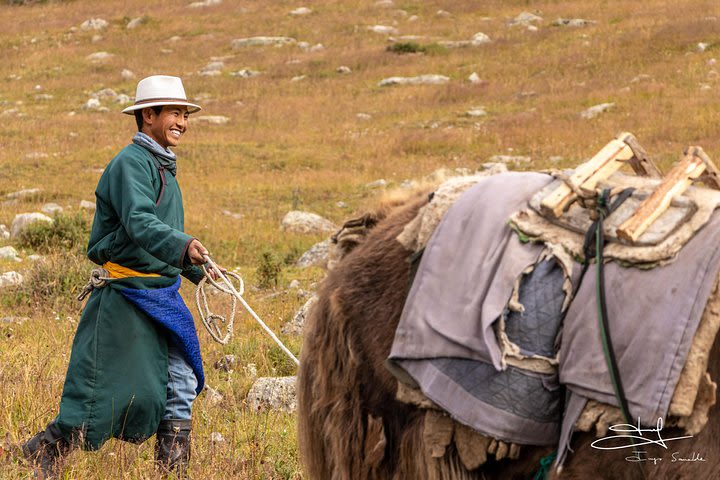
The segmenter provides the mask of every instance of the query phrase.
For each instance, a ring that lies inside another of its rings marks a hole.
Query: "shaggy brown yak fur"
[[[467,471],[452,443],[439,455],[425,444],[423,433],[426,411],[395,400],[397,382],[383,364],[389,353],[409,285],[408,252],[394,239],[428,199],[420,194],[401,206],[378,211],[371,219],[378,224],[329,274],[319,291],[319,299],[306,323],[298,385],[299,423],[299,440],[302,462],[308,478],[315,480],[412,480],[531,479],[538,468],[540,459],[554,449],[546,447],[522,447],[519,460],[490,460],[478,469]],[[659,462],[628,463],[624,458],[632,454],[629,450],[601,451],[588,447],[594,436],[589,434],[575,435],[572,444],[576,452],[570,455],[559,479],[579,479],[692,478],[696,480],[720,477],[720,417],[717,404],[711,412],[710,421],[702,433],[693,438],[668,444],[668,449],[643,447],[647,457],[665,457]],[[720,351],[716,342],[710,361],[713,380],[720,378]],[[691,458],[695,451],[708,461],[672,462],[671,454],[678,450],[681,458]],[[681,435],[677,430],[667,429],[662,431],[665,438]]]

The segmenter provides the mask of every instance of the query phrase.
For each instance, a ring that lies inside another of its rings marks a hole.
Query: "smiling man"
[[[84,294],[90,293],[75,336],[58,415],[45,429],[23,444],[22,453],[39,471],[41,478],[53,478],[57,472],[56,463],[75,446],[91,450],[97,449],[111,437],[138,443],[156,433],[155,461],[167,472],[185,479],[190,453],[191,406],[196,396],[203,388],[204,378],[198,341],[192,317],[178,292],[181,274],[197,284],[204,274],[198,267],[207,251],[198,240],[184,232],[184,216],[182,198],[176,177],[176,155],[168,147],[175,147],[186,131],[190,114],[200,110],[199,106],[188,101],[180,78],[156,74],[138,82],[135,104],[125,109],[123,113],[135,115],[138,131],[129,144],[106,167],[96,189],[96,210],[88,247],[88,258],[102,267],[92,273],[103,282],[90,283]]]

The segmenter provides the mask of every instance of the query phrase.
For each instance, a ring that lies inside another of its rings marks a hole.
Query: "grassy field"
[[[306,300],[286,288],[291,280],[299,279],[304,290],[312,290],[325,274],[320,268],[298,269],[292,261],[324,236],[283,233],[279,227],[283,215],[292,208],[315,212],[338,223],[373,204],[382,191],[366,185],[381,178],[392,188],[442,167],[476,169],[494,155],[518,155],[532,158],[514,169],[568,168],[589,157],[620,131],[632,132],[664,171],[688,145],[701,145],[712,159],[720,159],[720,39],[720,4],[715,1],[544,1],[394,0],[394,4],[332,0],[319,2],[233,1],[197,8],[181,3],[109,0],[102,2],[76,1],[0,6],[0,222],[9,226],[17,213],[37,211],[45,202],[59,203],[71,217],[82,200],[92,200],[101,169],[130,140],[135,128],[133,118],[119,114],[122,105],[103,99],[107,112],[82,109],[92,93],[107,87],[132,97],[138,79],[160,73],[182,76],[189,96],[205,107],[199,115],[223,115],[230,120],[223,126],[194,121],[177,150],[188,232],[201,239],[220,263],[240,270],[250,285],[259,281],[256,271],[264,252],[283,261],[276,289],[250,288],[247,299],[276,332]],[[84,245],[43,249],[3,241],[21,250],[22,262],[0,262],[0,274],[14,269],[27,275],[27,286],[0,294],[0,317],[27,317],[23,322],[0,323],[0,441],[17,442],[45,425],[55,414],[81,305],[73,299],[91,266],[83,257]],[[246,315],[238,320],[232,343],[221,347],[200,330],[209,384],[225,397],[214,406],[202,394],[195,404],[195,444],[190,474],[208,479],[301,479],[293,414],[251,411],[244,400],[253,379],[244,366],[256,364],[258,376],[293,375],[296,369]],[[152,465],[152,442],[137,446],[111,441],[98,454],[74,453],[63,474],[69,479],[156,478]],[[231,40],[255,35],[286,36],[321,47],[308,52],[298,46],[232,48]],[[385,77],[441,74],[451,79],[444,85],[377,86]],[[27,478],[28,470],[21,464],[0,461],[0,479]],[[478,31],[489,35],[491,44],[449,49],[440,42],[470,40]],[[239,367],[228,373],[211,368],[225,354],[236,354]],[[393,26],[400,53],[387,50],[393,40],[367,28],[376,25]],[[15,203],[2,203],[4,195],[29,187],[42,190]],[[580,112],[601,102],[615,105],[594,119],[582,119]],[[508,25],[523,10],[543,17],[530,25]],[[79,25],[91,18],[103,18],[109,25],[100,31],[83,31]],[[553,26],[556,18],[582,18],[593,22],[583,27]],[[220,75],[206,77],[198,73],[211,61],[223,61]],[[292,350],[301,354],[301,338],[282,336]],[[246,79],[230,74],[245,68],[262,72]],[[114,56],[94,62],[85,57],[102,50]],[[309,15],[294,16],[289,13],[301,5],[313,9]],[[46,262],[35,264],[26,258],[33,253],[46,254]],[[480,106],[488,115],[473,118],[465,113]],[[142,16],[144,23],[127,30],[128,21]],[[212,432],[222,433],[225,442],[211,443]],[[91,221],[91,214],[79,212],[78,224]],[[136,78],[123,79],[123,68],[133,71]],[[192,289],[185,285],[183,293],[190,304]],[[481,80],[475,84],[467,79],[474,71]],[[339,66],[348,66],[352,73],[338,73]]]

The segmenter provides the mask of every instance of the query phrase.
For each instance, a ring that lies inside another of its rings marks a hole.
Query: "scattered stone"
[[[320,266],[324,268],[327,266],[328,257],[331,244],[331,239],[327,239],[316,244],[303,254],[296,262],[296,266],[301,267]]]
[[[96,62],[105,60],[114,57],[114,54],[109,53],[104,51],[99,51],[101,52],[96,52],[91,54],[86,57],[86,60],[93,62]]]
[[[257,379],[251,387],[248,393],[247,399],[251,408],[258,410],[269,408],[293,413],[296,409],[296,395],[295,391],[296,377],[291,377],[262,377]]]
[[[478,84],[481,83],[481,80],[479,76],[476,72],[473,72],[473,73],[469,75],[468,80],[469,81],[474,84]]]
[[[5,224],[0,224],[0,239],[9,239],[10,237],[10,232]]]
[[[93,93],[91,96],[98,99],[102,100],[107,99],[113,99],[117,97],[117,93],[112,89],[110,88],[105,88]]]
[[[599,104],[591,107],[585,110],[580,114],[581,118],[586,119],[591,119],[596,117],[600,114],[609,110],[615,106],[615,103],[602,103],[604,104]]]
[[[87,102],[80,108],[87,110],[98,110],[103,107],[102,106],[100,100],[96,98],[91,98],[87,100]]]
[[[230,118],[223,116],[217,115],[212,116],[200,116],[193,119],[195,122],[204,123],[212,125],[226,125],[230,120]]]
[[[339,66],[336,70],[337,73],[344,74],[348,74],[352,73],[352,71],[349,67],[342,65],[344,66]]]
[[[702,84],[700,84],[700,90],[703,91],[708,91],[712,89],[711,85],[704,83]]]
[[[382,25],[376,25],[372,26],[368,26],[366,29],[375,33],[389,35],[396,35],[400,32],[395,27]]]
[[[281,328],[281,333],[288,335],[301,335],[303,329],[304,323],[311,308],[318,300],[318,295],[313,295],[295,314],[292,319]]]
[[[0,247],[0,260],[21,261],[18,252],[11,246]]]
[[[325,49],[324,45],[320,43],[319,43],[310,47],[308,51],[312,53],[324,51]]]
[[[53,215],[59,214],[63,212],[63,208],[57,204],[55,203],[46,203],[41,207],[41,211],[46,214],[55,216]]]
[[[22,275],[14,271],[10,271],[0,275],[0,288],[15,286],[22,284],[23,280]]]
[[[585,26],[597,23],[596,21],[592,21],[579,18],[571,19],[558,18],[551,24],[554,26],[579,27],[585,27]]]
[[[515,164],[528,163],[531,161],[531,157],[525,156],[501,155],[494,155],[489,158],[489,162],[494,163],[500,163],[504,164],[513,163]]]
[[[282,220],[281,225],[282,230],[295,233],[332,233],[337,231],[338,227],[330,221],[314,213],[299,211],[291,211],[286,214]]]
[[[96,210],[96,206],[95,202],[83,200],[82,199],[79,203],[79,208],[82,209],[91,211],[95,211]]]
[[[257,369],[256,364],[252,363],[249,363],[243,367],[243,370],[246,376],[250,378],[257,378]]]
[[[189,8],[200,8],[221,4],[223,0],[204,0],[202,1],[194,2],[188,5]]]
[[[35,99],[44,101],[51,100],[55,97],[54,96],[50,94],[37,94],[39,95],[35,95]]]
[[[221,371],[229,372],[234,369],[236,363],[236,359],[235,355],[230,354],[224,356],[214,364],[214,368],[218,370],[223,370]]]
[[[212,432],[210,438],[210,440],[212,444],[222,443],[226,442],[222,435],[218,432]]]
[[[481,165],[481,168],[477,171],[488,172],[493,175],[500,173],[504,173],[508,171],[506,164],[502,163],[498,163],[486,162]]]
[[[368,120],[372,119],[372,115],[365,113],[360,112],[362,113],[356,113],[356,118],[360,119],[361,120]]]
[[[46,153],[42,152],[31,152],[27,154],[26,153],[25,158],[30,159],[36,160],[37,159],[42,159],[47,158],[50,156]]]
[[[97,34],[93,36],[91,40],[93,42],[91,43],[96,43],[100,42],[103,38],[102,35]]]
[[[119,94],[115,99],[115,103],[122,104],[127,104],[132,102],[131,98],[127,95],[123,94]]]
[[[547,159],[552,163],[558,163],[564,160],[564,157],[560,156],[551,156]]]
[[[383,8],[390,8],[394,6],[395,5],[393,0],[377,0],[379,1],[375,2],[375,6]]]
[[[487,114],[483,107],[475,107],[465,113],[467,114],[466,115],[470,117],[479,117],[486,116]]]
[[[206,392],[206,402],[212,405],[216,405],[223,401],[223,396],[218,391],[206,384],[204,389]]]
[[[298,82],[303,80],[308,77],[305,75],[300,75],[298,76],[292,77],[290,81],[293,82]]]
[[[707,65],[713,66],[714,65],[718,62],[717,61],[715,58],[712,58],[707,61]]]
[[[381,80],[378,84],[380,87],[396,85],[409,85],[432,84],[436,85],[449,83],[450,78],[446,76],[433,74],[428,74],[412,77],[399,77],[401,76],[391,77]]]
[[[307,15],[312,13],[312,10],[306,7],[300,7],[291,11],[289,14],[293,16],[302,16]]]
[[[223,61],[214,61],[209,63],[204,67],[200,70],[199,74],[202,76],[218,76],[222,74],[222,70],[225,66]]]
[[[132,71],[128,69],[123,69],[121,72],[121,78],[126,81],[132,80],[135,78],[135,74]]]
[[[9,324],[13,323],[17,324],[21,324],[30,319],[28,318],[30,317],[11,316],[8,316],[0,318],[0,324]]]
[[[32,213],[17,214],[14,219],[11,226],[11,238],[16,238],[29,227],[28,226],[36,222],[40,222],[53,223],[53,219],[39,212]]]
[[[7,194],[5,198],[12,199],[20,199],[32,196],[40,192],[42,190],[38,188],[33,188],[29,189],[25,189]],[[46,158],[47,156],[45,153],[45,156],[31,157],[34,158]]]
[[[382,188],[386,187],[388,183],[385,179],[378,179],[378,180],[371,182],[367,183],[364,187],[372,189],[378,188]]]
[[[33,261],[33,262],[42,260],[44,257],[40,255],[36,254],[32,254],[28,256],[27,259]]]
[[[452,15],[448,12],[444,10],[438,10],[435,15],[436,17],[445,18],[450,18]]]
[[[335,203],[338,208],[346,208],[348,207],[347,203],[346,203],[342,201],[339,201]]]
[[[239,213],[235,213],[228,210],[224,209],[221,213],[234,219],[239,220],[245,217],[244,216],[244,215]]]
[[[299,289],[300,285],[300,284],[299,280],[295,279],[293,279],[288,286],[289,289]]]
[[[80,25],[80,29],[85,31],[96,30],[101,30],[107,28],[108,22],[101,18],[92,18],[85,21]]]
[[[696,51],[700,52],[704,52],[706,50],[709,45],[710,44],[703,42],[701,42],[696,45]]]
[[[491,43],[491,40],[489,36],[482,32],[477,32],[479,33],[474,34],[471,40],[471,44],[474,46],[477,46],[489,43]]]
[[[148,19],[144,16],[142,17],[138,17],[131,20],[130,20],[126,26],[127,29],[134,29],[146,23]]]
[[[296,39],[290,37],[274,36],[254,36],[256,37],[243,38],[232,40],[231,45],[232,48],[240,48],[248,46],[276,46],[278,47],[297,43]]]
[[[413,15],[409,17],[407,21],[410,22],[415,22],[420,18],[417,15]]]
[[[632,79],[631,79],[630,83],[635,83],[646,80],[652,80],[653,77],[650,75],[645,74],[641,74],[639,75],[638,75]]]
[[[261,72],[253,70],[247,69],[243,69],[235,72],[233,72],[229,75],[244,78],[250,78],[255,77],[261,75]]]
[[[535,22],[539,22],[543,20],[542,17],[536,15],[528,12],[522,12],[508,23],[512,26],[518,25],[527,26]]]

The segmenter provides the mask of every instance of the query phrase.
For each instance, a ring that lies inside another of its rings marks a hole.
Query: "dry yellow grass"
[[[182,75],[188,93],[204,106],[203,114],[228,116],[231,122],[222,126],[193,123],[178,149],[180,180],[185,197],[187,230],[202,240],[221,263],[240,267],[250,280],[262,250],[295,256],[322,237],[282,234],[278,227],[281,217],[296,204],[340,223],[376,195],[363,185],[381,177],[395,185],[443,167],[477,167],[495,153],[532,156],[528,169],[571,166],[592,155],[619,131],[632,131],[665,171],[688,144],[701,145],[711,157],[720,158],[720,77],[713,58],[720,54],[720,5],[713,0],[623,2],[586,0],[521,2],[453,0],[395,0],[394,8],[343,0],[307,3],[314,13],[298,19],[287,14],[303,2],[231,1],[195,10],[182,3],[110,0],[95,2],[77,0],[26,6],[0,6],[0,195],[25,188],[42,187],[42,193],[14,205],[0,205],[0,223],[10,224],[16,213],[34,211],[47,201],[75,207],[81,199],[91,200],[100,169],[132,138],[134,120],[118,113],[121,106],[106,102],[108,113],[80,109],[91,93],[107,87],[132,96],[137,79],[156,73]],[[294,478],[299,470],[293,416],[250,412],[242,403],[251,381],[241,368],[230,374],[216,372],[209,365],[226,353],[236,353],[240,364],[256,363],[259,375],[292,374],[294,370],[250,320],[240,321],[233,341],[227,348],[211,343],[201,331],[209,382],[226,396],[219,408],[198,400],[195,417],[197,435],[191,473],[208,479]],[[37,304],[5,300],[0,315],[28,315],[25,324],[0,324],[0,434],[15,442],[46,423],[55,413],[79,308],[67,299]],[[75,453],[66,470],[66,479],[153,478],[150,443],[139,447],[112,442],[98,454]],[[249,301],[276,331],[304,300],[287,293],[270,299],[261,291],[251,291]],[[422,35],[418,43],[431,46],[427,55],[387,53],[388,37],[366,30],[367,25],[395,25],[402,35]],[[298,46],[230,48],[231,39],[255,35],[285,35],[326,47],[320,52],[303,52]],[[439,73],[452,78],[447,85],[377,87],[385,76]],[[441,40],[466,40],[482,30],[494,41],[478,48],[445,49],[432,45]],[[279,288],[298,277],[306,288],[323,276],[319,270],[284,269]],[[536,32],[507,23],[525,9],[543,17]],[[108,20],[110,27],[100,32],[70,31],[94,16]],[[582,109],[612,101],[616,107],[592,120],[580,119]],[[215,56],[226,62],[222,75],[208,78],[197,74]],[[550,26],[555,18],[584,18],[598,23],[580,28]],[[27,469],[14,463],[0,465],[0,478],[24,478]],[[259,77],[244,79],[228,74],[245,67],[263,72]],[[111,59],[92,64],[85,57],[100,50],[115,54]],[[463,113],[475,106],[485,106],[487,117],[468,118]],[[133,30],[124,28],[129,19],[146,15],[148,22]],[[26,262],[0,264],[2,271],[31,268]],[[216,430],[228,441],[212,446],[208,437]],[[125,67],[136,73],[136,80],[123,80],[119,74]],[[483,81],[472,85],[466,77],[476,71]],[[349,76],[335,72],[341,64],[353,69]],[[237,220],[222,214],[222,209],[245,215]],[[300,339],[287,339],[295,352],[300,351]],[[449,18],[435,15],[439,9],[450,12]],[[342,199],[350,208],[336,206]]]

